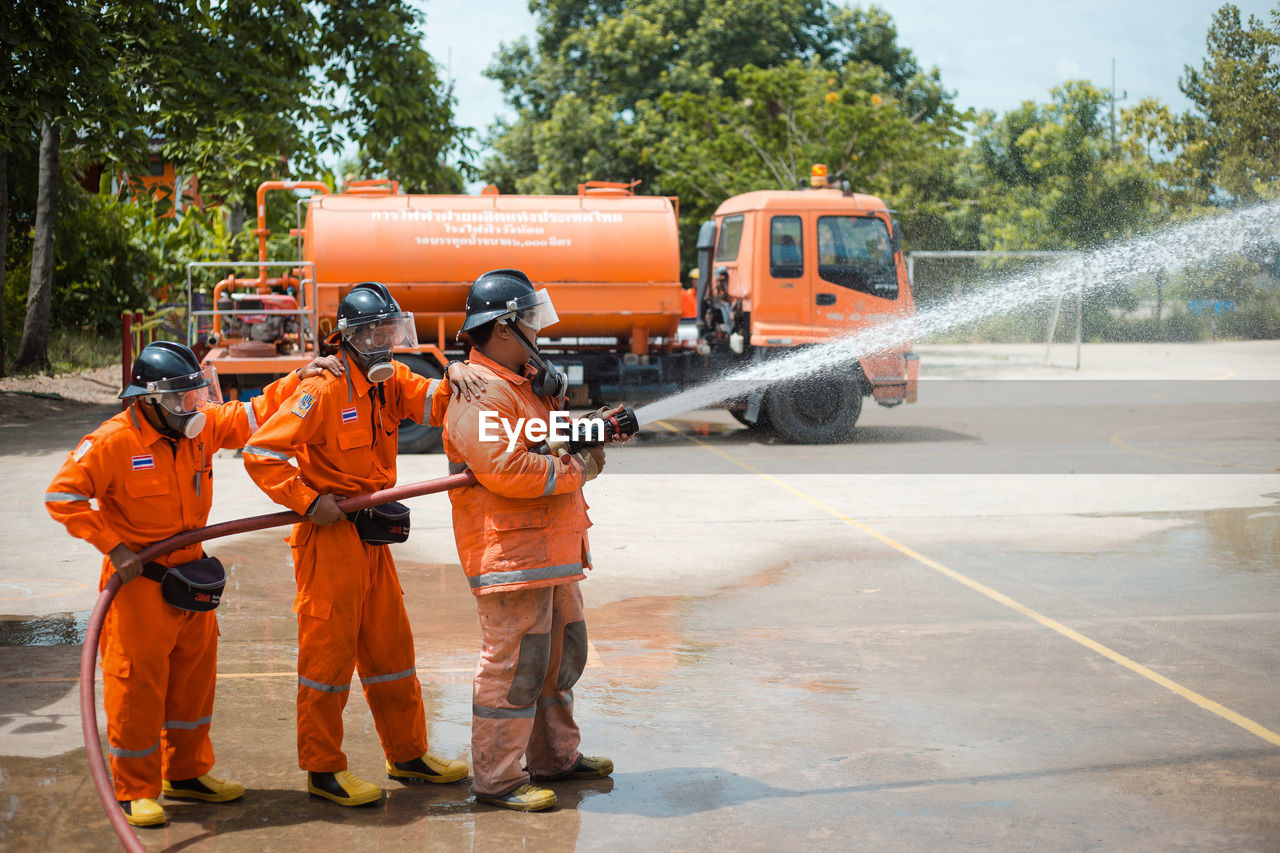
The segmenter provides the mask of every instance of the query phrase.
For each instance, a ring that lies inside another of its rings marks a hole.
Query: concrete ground
[[[1086,345],[1081,372],[1043,363],[1043,347],[922,347],[922,397],[916,405],[865,408],[854,443],[809,448],[770,443],[718,411],[692,413],[655,425],[611,455],[604,476],[587,487],[596,567],[583,586],[592,643],[588,669],[575,692],[585,751],[614,757],[613,779],[556,784],[561,806],[551,813],[516,815],[473,803],[465,784],[426,789],[385,781],[371,716],[355,692],[347,708],[346,746],[353,772],[387,784],[388,796],[379,806],[350,810],[307,798],[294,753],[295,633],[291,563],[279,529],[228,538],[211,546],[231,571],[222,608],[218,695],[213,728],[219,771],[245,782],[250,794],[237,804],[168,804],[169,825],[138,833],[149,850],[422,849],[1219,850],[1280,850],[1280,344]],[[96,595],[97,555],[47,518],[39,496],[65,453],[112,409],[72,406],[31,423],[12,413],[0,420],[0,454],[10,489],[0,501],[0,848],[109,851],[117,846],[88,776],[77,701],[78,639]],[[433,751],[468,759],[470,680],[479,644],[473,602],[456,561],[444,495],[414,499],[414,536],[395,551],[415,636]],[[216,462],[215,520],[275,511],[227,451]],[[401,483],[442,475],[443,458],[400,457]],[[1074,364],[1074,353],[1057,347],[1053,364]]]

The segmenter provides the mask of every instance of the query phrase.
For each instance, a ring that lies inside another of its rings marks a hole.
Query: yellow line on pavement
[[[943,565],[773,476],[709,444],[691,436],[681,435],[687,440],[758,476],[918,562],[1074,641],[1276,746],[1280,746],[1280,735],[1256,722],[1148,668],[1086,636],[1026,606],[1004,594]],[[657,421],[665,429],[680,434],[677,429],[664,421]]]
[[[1135,454],[1187,463],[1202,464],[1222,468],[1232,468],[1273,472],[1280,470],[1273,466],[1269,467],[1263,466],[1230,463],[1178,455],[1170,449],[1156,450],[1140,448],[1128,443],[1125,438],[1141,433],[1168,427],[1170,424],[1150,424],[1119,432],[1109,438],[1110,443],[1124,450]],[[1260,421],[1272,421],[1274,418],[1251,418],[1249,419],[1222,419],[1180,424],[1180,428],[1210,424],[1256,423]],[[1230,448],[1235,451],[1254,448]]]

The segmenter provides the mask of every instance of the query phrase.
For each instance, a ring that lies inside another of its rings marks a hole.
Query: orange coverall
[[[444,423],[444,449],[451,463],[467,465],[477,477],[477,485],[450,491],[455,536],[461,561],[477,601],[483,647],[473,684],[472,760],[474,793],[484,796],[501,796],[528,782],[531,774],[552,777],[570,769],[577,763],[580,734],[573,717],[572,689],[586,664],[587,636],[579,582],[590,565],[587,507],[582,494],[585,473],[578,459],[529,453],[523,435],[508,453],[506,432],[499,426],[499,441],[481,440],[481,413],[491,412],[514,427],[520,417],[548,421],[550,401],[533,393],[526,377],[517,375],[473,349],[469,364],[487,375],[482,395],[469,401],[437,397],[433,402],[433,423]],[[526,756],[527,771],[520,766],[520,756]]]
[[[174,607],[163,600],[159,584],[141,576],[121,587],[106,615],[100,640],[104,703],[108,722],[108,746],[116,798],[122,800],[159,797],[162,779],[183,780],[206,774],[215,764],[209,733],[216,677],[217,624],[214,612],[192,613]],[[105,555],[120,543],[137,552],[156,541],[206,524],[212,500],[212,455],[217,449],[242,447],[251,434],[299,384],[295,372],[266,387],[260,397],[204,409],[208,424],[195,439],[167,439],[131,408],[114,416],[82,440],[57,472],[45,495],[46,509],[75,536],[86,540]],[[201,558],[202,548],[199,543],[172,552],[155,561],[169,567]],[[104,556],[99,588],[103,588],[115,569]]]
[[[388,546],[364,544],[351,521],[341,520],[323,528],[306,521],[295,525],[288,540],[293,554],[297,587],[294,609],[299,621],[297,736],[300,769],[312,772],[346,771],[342,719],[353,671],[357,669],[386,758],[392,762],[414,760],[428,750],[425,719],[412,635],[395,566]],[[243,456],[249,475],[275,502],[303,514],[322,492],[350,498],[395,485],[398,426],[403,418],[424,422],[433,394],[448,397],[449,383],[421,378],[397,361],[394,376],[382,383],[382,393],[350,365],[346,377],[320,376],[304,380],[295,395],[251,437]]]

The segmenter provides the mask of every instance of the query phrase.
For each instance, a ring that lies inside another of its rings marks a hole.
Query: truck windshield
[[[891,299],[897,297],[898,287],[896,268],[888,230],[883,220],[877,217],[837,216],[820,216],[817,225],[818,249],[818,271],[822,280],[844,287]]]

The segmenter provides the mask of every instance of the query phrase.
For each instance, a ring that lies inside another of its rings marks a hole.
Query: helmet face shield
[[[513,312],[516,320],[533,329],[535,334],[558,322],[558,317],[546,288],[536,291],[532,294],[508,301],[507,306],[508,310]]]
[[[146,383],[147,397],[169,413],[178,416],[190,415],[210,406],[217,405],[223,401],[215,368],[211,365],[196,373]]]
[[[368,321],[358,323],[340,320],[339,327],[343,342],[355,352],[363,356],[386,354],[398,349],[406,349],[417,350],[418,344],[415,321],[412,314],[405,312],[370,318]]]

